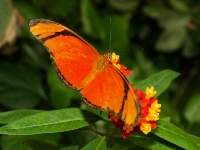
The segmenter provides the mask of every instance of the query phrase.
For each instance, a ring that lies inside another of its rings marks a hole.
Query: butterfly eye
[[[107,60],[111,60],[112,59],[112,55],[110,53],[107,58],[109,59]]]

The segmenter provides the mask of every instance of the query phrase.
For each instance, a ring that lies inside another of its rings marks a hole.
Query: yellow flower
[[[160,110],[161,106],[162,105],[157,102],[159,101],[155,101],[151,106],[151,109],[153,109],[153,111],[158,112],[162,111]]]
[[[148,99],[152,97],[154,97],[154,95],[158,92],[155,91],[153,86],[149,88],[148,86],[146,89],[146,98]]]
[[[111,61],[114,66],[120,70],[120,64],[118,63],[117,65],[117,63],[119,60],[119,55],[117,55],[113,52],[111,56],[112,57],[110,61]]]
[[[146,118],[147,121],[155,121],[159,120],[159,112],[162,111],[158,108],[161,108],[161,104],[158,103],[158,101],[155,101],[152,105],[151,103],[151,107],[149,109],[149,113],[147,117]]]
[[[117,63],[119,59],[119,55],[116,55],[113,51],[112,56],[112,60],[111,58],[112,62]]]
[[[155,111],[150,111],[150,112],[146,118],[147,121],[155,121],[159,120],[159,113],[153,112]]]
[[[147,123],[142,123],[142,126],[141,124],[140,129],[143,133],[147,135],[151,130],[151,124]]]

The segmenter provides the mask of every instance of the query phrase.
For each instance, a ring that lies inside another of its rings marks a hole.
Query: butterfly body
[[[136,97],[134,92],[134,88],[131,86],[126,78],[119,69],[114,66],[111,62],[112,57],[111,53],[107,53],[101,56],[96,49],[73,31],[55,22],[49,20],[43,19],[34,19],[29,23],[30,30],[35,37],[45,46],[49,53],[55,67],[56,72],[65,85],[73,89],[80,90],[80,93],[83,100],[88,106],[92,108],[97,109],[104,111],[111,111],[119,115],[122,120],[129,124],[135,125],[140,117],[140,104]]]

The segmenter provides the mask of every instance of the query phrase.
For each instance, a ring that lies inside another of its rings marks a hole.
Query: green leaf
[[[2,135],[1,138],[1,144],[0,142],[2,150],[33,150],[27,146],[27,145],[23,143],[28,140],[38,140],[42,142],[50,143],[51,144],[56,145],[58,144],[60,139],[60,135],[59,133],[55,133],[51,134],[47,133],[49,134],[32,135],[10,135],[12,136],[6,135]]]
[[[157,51],[160,51],[168,53],[171,52],[178,50],[178,48],[180,48],[184,41],[187,35],[186,29],[184,28],[178,28],[180,29],[170,30],[166,30],[163,32],[161,34],[158,38],[158,39],[155,45]]]
[[[146,87],[151,87],[152,85],[157,92],[156,97],[157,97],[166,89],[167,89],[173,79],[174,79],[180,74],[176,72],[171,70],[165,70],[160,72],[159,72],[151,76],[144,80],[143,81],[137,82],[134,84],[136,89],[141,89],[139,90],[145,91],[146,89]]]
[[[140,132],[138,132],[132,136],[129,137],[128,140],[135,144],[136,145],[137,145],[144,148],[154,150],[171,150],[178,149],[178,147],[177,146],[162,139],[156,136],[151,134],[145,135]]]
[[[28,140],[24,141],[24,143],[25,144],[31,148],[33,150],[60,150],[60,147],[58,146],[56,146],[52,144],[36,140]]]
[[[51,66],[48,71],[47,76],[47,82],[50,88],[50,98],[53,106],[58,109],[69,107],[72,99],[80,99],[80,97],[78,93],[78,91],[69,89],[68,87],[64,85],[57,75],[53,67]]]
[[[79,146],[66,146],[68,147],[64,147],[59,150],[79,150]]]
[[[86,0],[82,0],[81,7],[81,19],[83,23],[84,28],[87,33],[94,38],[100,39],[104,39],[105,35],[105,34],[102,28],[101,21],[99,20],[101,20],[99,15],[96,11],[94,7],[91,2],[93,1]]]
[[[157,3],[153,3],[155,2],[151,3],[148,5],[144,6],[143,10],[144,14],[150,17],[155,19],[162,18],[163,15],[168,12],[168,10],[166,6],[167,5],[163,5],[165,4],[161,2]]]
[[[66,131],[73,130],[87,126],[94,123],[100,119],[100,117],[86,111],[81,110],[76,108],[70,108],[72,109],[53,110],[55,111],[42,112],[22,119],[0,128],[0,134],[17,135],[29,135],[47,133],[63,132]]]
[[[1,62],[0,65],[0,71],[1,69],[0,76],[0,103],[10,108],[16,109],[31,108],[35,107],[38,104],[39,100],[45,97],[45,95],[39,78],[35,72],[29,68],[23,65],[11,63]]]
[[[176,10],[182,13],[186,13],[190,11],[189,10],[188,4],[184,3],[186,2],[182,0],[169,0],[170,5]]]
[[[193,141],[198,145],[198,146],[200,150],[200,137],[195,136],[190,134],[188,134]]]
[[[29,66],[30,66],[35,69],[42,68],[46,70],[49,65],[50,60],[48,52],[45,49],[42,44],[35,39],[34,39],[32,40],[31,40],[27,42],[23,42],[21,45],[21,50],[20,48],[22,55],[22,60],[21,58],[22,62],[23,62]],[[30,35],[30,32],[29,33]]]
[[[200,110],[199,112],[200,104],[200,94],[196,94],[198,95],[194,95],[192,98],[191,97],[188,101],[187,105],[184,106],[186,106],[183,113],[184,115],[184,116],[188,122],[192,124],[195,123],[200,123]]]
[[[185,29],[186,27],[190,22],[190,16],[186,14],[180,14],[176,12],[172,11],[168,10],[170,11],[168,11],[164,14],[163,14],[161,18],[159,18],[158,22],[160,26],[164,28],[166,30],[171,30],[175,31],[181,28],[181,29]]]
[[[30,136],[16,136],[2,135],[1,138],[1,144],[0,142],[2,150],[31,150],[27,145],[23,144],[24,141],[30,138]]]
[[[0,115],[0,124],[9,124],[15,121],[19,120],[23,118],[25,118],[32,115],[42,112],[44,111],[40,110],[30,110],[27,109],[23,110],[16,110],[5,112],[1,112]]]
[[[109,0],[109,4],[112,5],[110,6],[120,11],[125,12],[131,12],[136,10],[136,9],[139,5],[139,0],[130,0],[132,1],[128,0],[119,1],[117,0]]]
[[[130,149],[134,149],[135,147],[135,146],[132,142],[131,143],[129,139],[130,137],[127,139],[125,139],[121,137],[117,137],[115,138],[108,138],[107,141],[108,139],[107,144],[107,146],[109,150],[114,149],[112,150],[117,150]],[[119,129],[118,131],[117,129],[118,132],[116,133],[113,134],[119,134]]]
[[[99,137],[101,138],[97,138],[91,141],[80,150],[90,150],[88,149],[95,150],[106,150],[107,149],[105,139],[105,137]]]
[[[196,143],[191,139],[189,135],[182,130],[176,126],[168,122],[161,120],[160,120],[156,122],[157,126],[157,128],[153,130],[152,129],[152,134],[153,133],[158,136],[178,146],[182,148],[187,149],[198,150],[198,147]]]

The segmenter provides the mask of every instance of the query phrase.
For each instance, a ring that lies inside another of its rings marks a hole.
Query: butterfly
[[[77,34],[71,30],[64,26],[58,23],[49,20],[43,19],[32,19],[29,24],[31,33],[45,46],[49,53],[54,66],[57,73],[59,77],[63,82],[67,86],[73,89],[80,90],[80,94],[84,103],[90,107],[102,111],[110,111],[116,114],[127,124],[135,126],[139,120],[141,114],[140,109],[140,103],[135,95],[133,86],[131,85],[121,71],[110,62],[112,58],[111,51],[103,55],[99,54],[97,50],[91,45]]]

